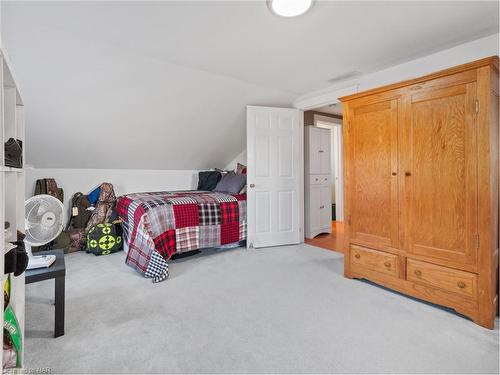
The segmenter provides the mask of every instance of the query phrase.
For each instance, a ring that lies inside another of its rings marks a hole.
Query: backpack
[[[91,205],[86,195],[80,192],[74,194],[72,198],[71,205],[70,220],[68,224],[67,229],[74,228],[84,229],[86,226],[93,212],[88,209]]]
[[[116,204],[116,197],[111,183],[102,183],[100,186],[100,192],[99,199],[95,208],[92,213],[90,218],[85,228],[87,234],[89,233],[90,229],[94,226],[98,224],[103,224],[109,222]]]
[[[70,214],[70,218],[65,231],[63,231],[56,241],[58,247],[64,248],[66,254],[67,253],[83,250],[86,241],[85,230],[86,225],[93,212],[87,209],[90,205],[86,196],[80,192],[74,194],[71,201]]]
[[[121,226],[110,223],[105,223],[101,224],[98,224],[91,227],[87,235],[87,241],[86,252],[96,255],[107,255],[122,250],[123,246]]]
[[[64,202],[64,193],[62,188],[58,188],[56,181],[52,178],[46,178],[44,179],[40,179],[36,181],[35,190],[34,195],[46,194],[51,195],[57,198],[62,202]]]

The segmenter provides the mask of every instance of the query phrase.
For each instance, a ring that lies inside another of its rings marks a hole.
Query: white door
[[[248,182],[247,197],[247,219],[248,231],[247,246],[252,247],[276,246],[300,243],[303,239],[302,227],[303,219],[303,116],[301,111],[295,109],[251,106],[247,106],[247,178]]]

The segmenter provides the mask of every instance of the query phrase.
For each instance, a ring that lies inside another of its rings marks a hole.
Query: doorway
[[[330,105],[320,107],[304,112],[304,126],[313,126],[330,130],[330,160],[332,216],[332,228],[331,233],[320,234],[313,238],[306,238],[305,242],[312,245],[336,251],[343,252],[344,200],[343,155],[342,128],[342,123],[343,109],[341,103],[335,103]]]
[[[343,174],[342,167],[343,163],[342,148],[342,125],[334,122],[322,120],[315,120],[315,126],[328,129],[330,130],[331,140],[331,177],[332,209],[333,214],[331,219],[334,221],[343,221],[344,214],[343,191]]]

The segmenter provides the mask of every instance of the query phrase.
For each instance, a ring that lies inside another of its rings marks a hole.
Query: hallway
[[[324,233],[326,234],[321,234],[312,239],[305,239],[305,243],[314,246],[337,252],[343,253],[344,222],[339,221],[332,221],[332,234]]]

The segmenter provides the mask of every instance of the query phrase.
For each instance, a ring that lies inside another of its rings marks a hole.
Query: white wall
[[[60,2],[45,4],[8,2],[4,4],[3,41],[8,49],[17,72],[26,107],[26,161],[38,168],[75,168],[184,170],[222,168],[245,147],[245,109],[248,104],[259,105],[290,106],[297,94],[182,65],[147,54],[137,45],[138,49],[129,48],[120,43],[112,43],[103,38],[94,38],[91,32],[79,32],[61,29],[59,21],[68,20],[55,9],[86,8],[86,2]],[[82,27],[92,29],[91,18],[68,21]],[[100,7],[115,7],[110,1],[91,8],[97,11]],[[164,45],[157,49],[175,50],[182,47],[174,44],[170,49]],[[136,26],[137,12],[127,30]],[[166,35],[174,38],[178,35],[177,30]],[[116,4],[116,11],[128,6]],[[52,14],[46,7],[56,10]],[[138,7],[140,2],[132,2]]]
[[[237,163],[240,163],[244,165],[247,165],[247,153],[246,149],[245,149],[232,160],[224,169],[227,170],[235,170],[237,166]]]
[[[499,34],[495,34],[490,36],[476,40],[420,58],[379,71],[350,80],[323,90],[312,92],[301,96],[294,101],[294,107],[305,110],[311,109],[338,102],[338,98],[347,95],[417,77],[462,64],[483,58],[499,54]]]
[[[198,171],[192,170],[118,170],[96,169],[43,169],[27,168],[26,177],[26,197],[30,197],[34,194],[35,180],[43,178],[55,178],[58,186],[64,189],[65,201],[67,207],[73,194],[77,192],[89,193],[94,188],[103,182],[109,182],[114,185],[115,193],[119,195],[128,193],[150,191],[183,190],[196,189],[198,180]]]

